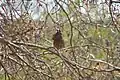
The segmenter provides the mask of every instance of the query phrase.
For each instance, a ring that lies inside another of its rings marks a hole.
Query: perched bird
[[[54,47],[58,49],[60,49],[64,47],[65,47],[63,37],[62,39],[62,34],[60,30],[56,30],[58,31],[54,34],[52,39],[54,40],[53,43]]]

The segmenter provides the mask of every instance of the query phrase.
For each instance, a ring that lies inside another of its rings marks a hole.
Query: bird
[[[64,42],[61,31],[58,29],[55,34],[54,34],[52,38],[53,40],[53,46],[58,49],[64,48],[65,46]]]

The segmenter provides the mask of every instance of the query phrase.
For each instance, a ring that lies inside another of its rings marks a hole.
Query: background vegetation
[[[28,5],[30,1],[21,0],[21,5],[16,5],[20,7],[19,10],[20,13],[17,13],[17,8],[13,5],[17,2],[12,0],[13,1],[6,1],[5,4],[1,4],[1,7],[4,12],[0,12],[1,19],[0,22],[0,80],[120,80],[120,30],[119,32],[120,22],[119,13],[114,12],[120,10],[116,7],[112,7],[112,1],[108,0],[104,1],[99,4],[98,2],[93,0],[89,1],[81,0],[54,0],[52,6],[45,1],[37,0],[36,7],[42,11],[33,12],[33,13],[28,10]],[[60,29],[65,43],[65,47],[59,50],[53,47],[53,42],[52,38],[58,28]],[[16,13],[19,18],[15,15]]]

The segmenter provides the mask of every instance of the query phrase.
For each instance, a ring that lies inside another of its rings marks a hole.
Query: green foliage
[[[106,55],[106,53],[102,50],[101,49],[95,57],[98,59],[102,59],[101,60],[105,59]]]
[[[5,80],[5,76],[4,75],[0,75],[0,80]]]

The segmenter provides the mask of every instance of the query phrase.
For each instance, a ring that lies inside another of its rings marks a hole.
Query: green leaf
[[[102,51],[96,55],[96,58],[99,59],[104,59],[105,57],[105,53]]]

